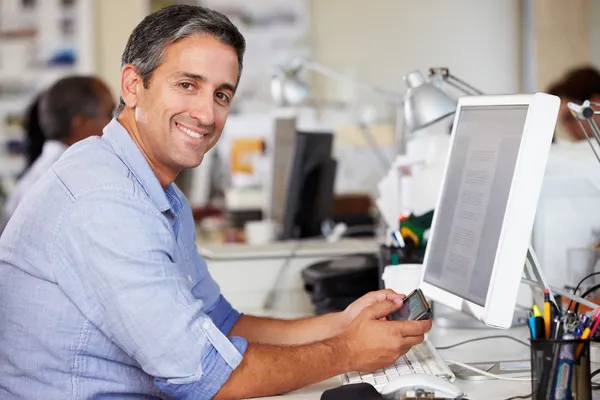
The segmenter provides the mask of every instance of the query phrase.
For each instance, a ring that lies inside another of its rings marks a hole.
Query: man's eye
[[[216,95],[218,99],[224,102],[229,103],[230,100],[228,95],[227,95],[224,93],[220,92],[216,94]]]
[[[185,90],[189,90],[193,89],[193,85],[189,82],[182,82],[181,84],[180,82],[180,87],[184,89]]]

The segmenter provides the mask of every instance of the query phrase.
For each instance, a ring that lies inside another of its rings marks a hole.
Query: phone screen
[[[415,291],[405,298],[402,307],[398,310],[389,315],[389,320],[416,320],[430,317],[429,316],[429,307],[420,294],[419,291]]]

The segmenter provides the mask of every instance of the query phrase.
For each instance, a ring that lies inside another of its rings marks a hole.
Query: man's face
[[[238,76],[238,60],[234,49],[209,36],[196,36],[183,39],[167,47],[161,64],[153,73],[147,89],[139,85],[135,108],[135,119],[140,132],[139,140],[143,151],[151,163],[162,168],[167,168],[176,174],[183,169],[197,167],[202,161],[204,154],[216,144],[220,137],[228,115]]]

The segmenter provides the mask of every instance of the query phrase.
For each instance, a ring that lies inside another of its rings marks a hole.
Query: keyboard
[[[379,390],[399,376],[414,374],[427,374],[434,375],[452,382],[455,380],[455,376],[448,366],[443,360],[436,349],[429,341],[425,340],[424,342],[414,347],[407,353],[398,359],[394,364],[379,370],[367,373],[350,372],[342,375],[342,384],[369,383]]]

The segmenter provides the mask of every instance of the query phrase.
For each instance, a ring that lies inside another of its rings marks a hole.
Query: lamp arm
[[[591,103],[588,99],[580,105],[570,102],[568,103],[568,107],[571,113],[578,123],[581,130],[584,134],[598,161],[600,162],[600,156],[594,147],[588,133],[581,122],[584,121],[588,125],[597,144],[600,146],[600,129],[595,121],[593,117],[596,115],[600,115],[600,111],[596,111],[591,107]]]
[[[462,80],[455,76],[450,73],[448,68],[442,67],[438,67],[434,68],[430,68],[429,72],[431,77],[439,76],[446,82],[464,93],[468,95],[484,95],[484,92],[483,92]]]
[[[363,82],[348,76],[322,64],[312,61],[306,61],[301,65],[306,69],[337,80],[346,82],[374,93],[386,99],[391,103],[395,103],[399,105],[403,104],[403,99],[400,94],[382,89],[376,86],[369,84]]]

